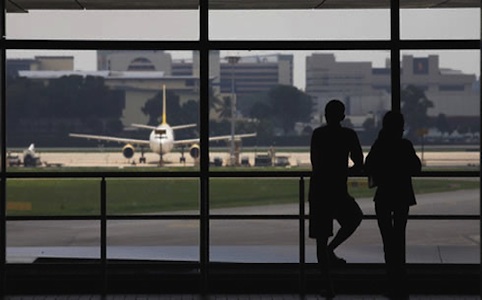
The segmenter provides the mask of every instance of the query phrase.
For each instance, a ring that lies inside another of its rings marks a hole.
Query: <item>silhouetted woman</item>
[[[421,162],[417,155],[411,142],[403,137],[404,127],[404,118],[400,112],[390,111],[384,115],[382,128],[365,161],[365,170],[372,179],[377,188],[374,198],[376,216],[382,239],[388,280],[389,280],[389,293],[396,296],[407,295],[405,261],[406,263],[406,247],[405,243],[406,227],[409,211],[409,207],[416,204],[412,183],[412,175],[418,174],[421,170]]]

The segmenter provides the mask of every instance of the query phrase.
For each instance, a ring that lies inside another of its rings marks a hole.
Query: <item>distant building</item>
[[[390,107],[390,80],[385,82],[385,78],[390,79],[390,70],[385,70],[373,69],[371,62],[337,62],[334,54],[314,54],[306,57],[306,87],[305,92],[313,97],[314,105],[314,112],[313,117],[318,121],[322,121],[320,116],[324,114],[324,107],[329,100],[336,98],[344,102],[346,106],[346,114],[349,116],[365,116],[370,112],[387,111]]]
[[[138,50],[134,51],[126,50],[97,50],[97,70],[102,71],[102,70],[117,71],[162,71],[167,75],[171,75],[172,71],[172,59],[170,54],[160,50]]]
[[[375,115],[391,108],[391,75],[388,60],[385,68],[374,68],[371,62],[343,62],[337,61],[334,54],[326,54],[316,53],[306,58],[306,92],[313,97],[316,109],[314,115],[315,119],[324,113],[324,106],[331,98],[337,98],[345,102],[348,116],[353,119],[363,120],[362,116]],[[479,116],[480,100],[479,91],[475,88],[477,81],[475,74],[465,74],[460,71],[440,68],[438,55],[430,55],[426,57],[415,57],[411,55],[402,56],[401,70],[401,86],[414,85],[424,90],[427,97],[434,103],[434,107],[429,109],[428,113],[430,117],[435,117],[442,113],[452,117],[462,117],[471,118]]]
[[[427,97],[434,102],[434,107],[428,110],[429,116],[437,116],[441,113],[452,116],[463,117],[479,117],[480,113],[480,101],[479,94],[473,89],[473,85],[477,82],[476,74],[465,74],[458,70],[440,68],[439,63],[439,58],[436,54],[424,57],[403,56],[402,63],[402,74],[401,81],[402,85],[414,85],[424,90]]]
[[[209,70],[211,87],[220,100],[231,96],[233,92],[233,82],[236,99],[240,99],[244,96],[268,92],[273,87],[277,85],[293,85],[293,55],[272,54],[266,55],[246,56],[242,57],[232,65],[226,58],[220,56],[220,51],[209,51]],[[99,71],[146,72],[164,72],[166,77],[184,79],[185,89],[191,89],[193,93],[197,93],[195,99],[199,99],[200,55],[199,51],[193,51],[191,58],[173,58],[170,53],[163,51],[133,51],[99,50],[97,62]],[[238,100],[237,106],[238,113],[243,107],[243,102]],[[192,96],[183,92],[181,96],[181,102],[192,98],[186,99],[186,95]],[[219,116],[213,112],[209,116],[214,119]],[[135,108],[126,108],[126,110],[137,109],[138,104]],[[131,102],[127,98],[126,103]]]
[[[232,81],[234,77],[235,92],[237,96],[266,92],[271,88],[279,84],[289,85],[293,85],[293,55],[272,54],[266,55],[246,56],[240,57],[236,64],[231,64],[224,58],[220,56],[220,51],[210,51],[209,68],[212,86],[216,91],[225,94],[232,94]],[[125,71],[163,71],[166,75],[179,76],[190,76],[199,77],[200,73],[199,52],[195,50],[192,54],[192,59],[173,59],[170,54],[163,51],[131,51],[109,50],[98,50],[98,70]]]
[[[7,59],[6,63],[7,67],[6,68],[7,76],[14,77],[18,76],[18,71],[41,71],[46,70],[65,71],[69,71],[74,70],[74,56],[37,56],[32,59]]]
[[[232,93],[232,81],[234,81],[235,92],[237,96],[267,92],[273,87],[277,85],[293,85],[293,55],[270,54],[268,55],[242,56],[237,63],[231,64],[224,58],[221,58],[220,67],[220,92],[227,94]]]

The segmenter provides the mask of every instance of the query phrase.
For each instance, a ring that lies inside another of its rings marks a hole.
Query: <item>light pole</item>
[[[231,66],[231,132],[230,155],[230,165],[232,166],[236,165],[235,148],[235,121],[236,109],[235,80],[235,76],[234,65],[238,63],[241,57],[237,56],[227,56],[226,59]]]

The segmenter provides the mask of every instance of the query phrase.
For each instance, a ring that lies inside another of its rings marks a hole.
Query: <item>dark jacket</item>
[[[373,145],[365,161],[365,170],[368,175],[372,177],[377,187],[374,199],[375,202],[383,203],[393,207],[397,205],[415,205],[416,201],[412,183],[412,176],[421,173],[421,162],[417,155],[411,142],[407,139],[388,136],[381,132],[378,138]]]

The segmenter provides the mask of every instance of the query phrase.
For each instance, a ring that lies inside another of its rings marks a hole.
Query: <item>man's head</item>
[[[340,123],[345,117],[345,108],[344,104],[340,100],[334,99],[328,102],[325,107],[325,117],[328,124],[333,124]]]

